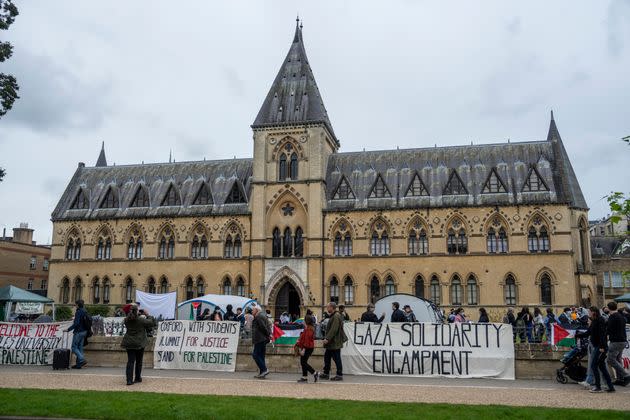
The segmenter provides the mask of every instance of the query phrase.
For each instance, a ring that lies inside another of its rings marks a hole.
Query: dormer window
[[[85,193],[83,189],[80,189],[77,194],[70,208],[73,209],[88,209],[89,207],[89,202]]]

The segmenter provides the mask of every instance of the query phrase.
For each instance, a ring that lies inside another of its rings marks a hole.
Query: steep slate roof
[[[302,36],[302,28],[297,21],[294,38],[288,53],[263,103],[251,128],[297,124],[323,123],[336,141],[335,135],[306,54]]]
[[[332,154],[328,161],[326,189],[329,209],[334,210],[442,207],[457,206],[565,203],[572,207],[587,209],[586,204],[553,119],[550,124],[550,139],[546,141],[410,149],[343,153]],[[508,191],[497,193],[481,193],[493,167]],[[526,192],[522,187],[533,168],[539,174],[548,191]],[[429,196],[405,197],[409,184],[417,172],[429,192]],[[464,185],[469,194],[445,195],[445,188],[454,170]],[[348,200],[332,199],[342,176],[346,177],[356,197]],[[392,194],[392,198],[368,198],[379,173]]]
[[[250,180],[252,172],[252,159],[231,159],[225,160],[127,165],[100,167],[85,167],[80,164],[52,214],[52,221],[65,220],[123,218],[192,216],[214,214],[245,214],[249,212],[247,203],[231,204],[224,204],[227,196],[236,180],[248,200],[250,193]],[[191,205],[203,182],[208,182],[214,205]],[[150,207],[129,207],[138,189],[142,184],[149,189]],[[181,198],[182,206],[160,206],[171,183],[174,185]],[[110,187],[117,196],[121,207],[114,209],[101,209],[99,207]],[[89,199],[90,204],[89,209],[70,209],[79,189],[83,189]]]
[[[630,257],[630,237],[591,237],[591,251],[593,258],[618,257]]]

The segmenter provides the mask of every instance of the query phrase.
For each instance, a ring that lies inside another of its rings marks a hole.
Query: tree
[[[0,118],[6,114],[12,107],[15,101],[19,97],[17,93],[19,89],[16,78],[12,75],[0,73]],[[15,17],[19,14],[17,7],[13,4],[13,0],[0,0],[0,30],[7,30],[11,24],[15,21]],[[13,46],[8,42],[0,42],[0,63],[10,58],[13,51]]]
[[[6,172],[5,171],[3,168],[0,168],[0,182],[2,181],[3,177],[4,177]]]

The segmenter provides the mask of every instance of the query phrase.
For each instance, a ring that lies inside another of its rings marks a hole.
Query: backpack
[[[88,332],[87,333],[86,337],[91,337],[93,334],[92,329],[92,325],[93,321],[91,316],[89,314],[85,313],[81,320],[81,325],[84,330]]]

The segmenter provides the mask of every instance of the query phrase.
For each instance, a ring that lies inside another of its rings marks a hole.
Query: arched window
[[[549,252],[549,238],[547,230],[545,226],[542,226],[539,231],[539,250],[544,253]]]
[[[516,305],[517,301],[517,289],[514,277],[510,273],[506,278],[504,286],[505,304],[511,306]]]
[[[348,276],[346,276],[344,282],[344,303],[347,305],[352,305],[354,301],[354,290],[353,283],[352,279]]]
[[[552,287],[551,280],[548,274],[544,273],[541,278],[540,284],[541,302],[544,305],[552,305]]]
[[[161,206],[177,206],[181,205],[179,194],[174,184],[170,184],[167,191],[162,201]]]
[[[439,305],[441,302],[441,288],[438,277],[435,275],[433,275],[430,282],[430,293],[431,299],[434,304]]]
[[[104,259],[106,260],[110,260],[111,258],[111,245],[112,247],[111,239],[109,238],[107,238],[105,243],[104,254]]]
[[[339,283],[336,277],[334,276],[333,276],[330,281],[330,301],[332,302],[339,303]]]
[[[107,305],[110,301],[110,291],[111,287],[109,279],[105,278],[103,281],[103,303]]]
[[[223,294],[226,295],[232,295],[232,286],[231,281],[229,277],[225,277],[222,284],[223,290]]]
[[[291,229],[287,227],[284,231],[283,240],[283,256],[286,257],[291,257],[292,255],[293,248],[292,243],[292,234]]]
[[[136,226],[131,230],[130,234],[128,246],[128,252],[127,256],[129,260],[142,259],[143,247],[142,237],[140,231]]]
[[[134,198],[132,200],[130,207],[149,207],[149,198],[148,193],[145,187],[141,185],[142,186],[139,186]]]
[[[100,301],[100,287],[99,280],[100,279],[96,278],[92,280],[92,302],[97,305]]]
[[[415,277],[414,288],[414,293],[416,297],[420,298],[424,298],[424,281],[423,276],[419,275]]]
[[[341,233],[337,232],[333,243],[333,252],[334,256],[341,256],[342,242],[342,238]]]
[[[538,252],[538,238],[536,229],[533,226],[529,228],[528,234],[528,248],[529,252],[534,253]]]
[[[461,305],[462,303],[463,292],[460,277],[456,275],[451,279],[451,305]]]
[[[107,260],[111,259],[111,240],[109,236],[101,236],[98,240],[97,246],[96,259],[99,260]]]
[[[391,295],[396,293],[396,286],[394,281],[391,275],[386,276],[385,287],[385,296]]]
[[[277,227],[273,229],[272,248],[272,256],[276,258],[281,256],[281,251],[282,247],[281,240],[280,231]]]
[[[104,243],[103,238],[99,238],[97,246],[97,250],[96,257],[97,260],[101,260],[103,259],[103,255]]]
[[[232,258],[233,247],[233,243],[231,235],[227,235],[224,246],[224,257],[227,258]]]
[[[467,301],[468,305],[477,305],[478,303],[478,289],[477,282],[474,276],[470,275],[467,281],[467,286],[466,284],[467,290]]]
[[[234,253],[233,251],[234,258],[240,258],[242,255],[242,248],[241,235],[237,234],[234,240]]]
[[[496,232],[493,227],[488,230],[487,237],[487,252],[490,253],[496,253],[497,251],[497,239]]]
[[[193,281],[192,278],[188,278],[186,282],[186,300],[188,300],[193,299],[194,295],[193,285]]]
[[[280,154],[279,165],[279,181],[283,181],[287,179],[288,172],[287,163],[287,157],[285,153]]]
[[[545,253],[549,252],[550,248],[549,236],[547,228],[543,222],[542,217],[537,215],[532,218],[532,224],[528,231],[528,248],[529,252],[534,253],[538,252]]]
[[[199,258],[199,239],[195,236],[192,242],[191,251],[191,258],[195,259]]]
[[[502,226],[499,230],[498,239],[498,252],[501,253],[507,253],[508,251],[508,240],[507,235],[505,230]]]
[[[303,237],[303,231],[301,227],[297,227],[295,232],[295,236],[294,255],[297,257],[303,257],[303,251],[304,253],[303,246],[304,248]]]
[[[352,256],[352,238],[346,221],[342,221],[338,226],[338,230],[335,234],[333,246],[333,252],[334,256]]]
[[[169,287],[168,280],[164,277],[162,277],[160,283],[160,293],[163,294],[168,293],[169,291]]]
[[[374,276],[373,276],[370,283],[370,301],[371,303],[375,303],[380,297],[381,293],[380,288],[380,283],[378,277]]]
[[[137,241],[136,245],[135,254],[135,259],[142,259],[143,255],[143,243],[141,238],[140,237]]]
[[[236,295],[243,297],[245,297],[245,283],[243,278],[239,276],[237,279],[236,286]]]
[[[200,297],[205,295],[205,285],[204,280],[200,277],[198,277],[196,285],[196,289],[197,297]]]
[[[379,230],[373,230],[372,235],[370,242],[370,248],[372,256],[384,256],[389,255],[390,249],[390,244],[388,234],[384,228]]]
[[[298,158],[296,153],[292,153],[290,159],[289,174],[289,178],[292,180],[297,180],[298,178]]]
[[[447,249],[449,254],[465,254],[467,251],[467,238],[465,230],[461,229],[458,231],[451,229],[448,232],[447,245]]]
[[[70,297],[70,283],[69,279],[65,278],[64,278],[62,282],[61,295],[61,299],[62,303],[66,304],[69,303]]]
[[[408,240],[408,255],[424,255],[428,254],[428,242],[426,233],[425,229],[421,225],[417,220],[414,227],[410,230]]]
[[[135,243],[133,239],[134,238],[130,238],[128,245],[128,258],[129,260],[133,260],[135,256]]]
[[[68,260],[72,260],[74,255],[74,240],[73,238],[69,238],[67,242],[66,251],[66,259]]]
[[[174,259],[174,249],[175,245],[174,234],[170,227],[166,227],[162,233],[160,239],[159,243],[158,256],[159,259]]]
[[[156,282],[154,278],[150,277],[148,281],[147,292],[150,293],[154,294],[158,292],[157,291]]]
[[[74,283],[73,296],[73,302],[82,298],[82,292],[83,286],[82,281],[80,278],[76,278]]]
[[[133,283],[131,279],[127,279],[125,283],[125,299],[126,303],[132,303],[133,301]]]

